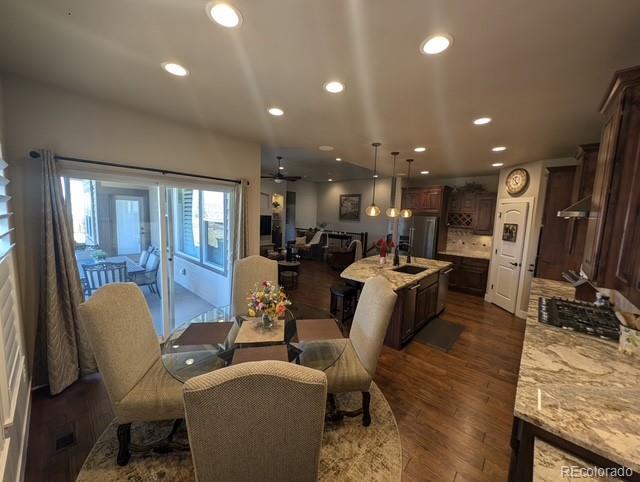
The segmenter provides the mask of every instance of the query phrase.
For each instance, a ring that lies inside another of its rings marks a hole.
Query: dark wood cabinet
[[[438,287],[439,289],[438,283],[434,283],[425,290],[425,322],[431,319],[437,315],[437,309]]]
[[[486,292],[486,288],[487,284],[489,267],[489,261],[473,258],[462,258],[461,273],[460,278],[461,282],[459,290],[472,294],[480,296],[484,296]]]
[[[590,217],[587,229],[583,269],[587,275],[599,285],[618,290],[634,304],[640,305],[640,218],[640,66],[616,73],[603,103],[601,110],[605,117],[596,170]]]
[[[475,209],[473,223],[473,233],[479,235],[493,235],[493,230],[497,197],[497,193],[481,193],[476,195],[475,204]]]
[[[576,166],[548,167],[549,173],[547,183],[542,222],[543,226],[539,244],[535,276],[547,279],[562,280],[562,273],[570,269],[576,269],[580,266],[570,266],[566,250],[566,239],[569,234],[570,224],[568,220],[558,217],[557,212],[566,208],[572,204],[572,188],[576,171]]]
[[[446,189],[444,186],[429,186],[427,187],[411,187],[403,189],[403,193],[402,208],[406,207],[412,210],[414,215],[426,215],[441,216],[443,212],[443,206]]]
[[[438,254],[437,259],[450,262],[452,263],[452,270],[449,275],[449,290],[458,291],[481,296],[485,295],[488,278],[489,266],[489,260],[448,255]]]
[[[592,195],[596,170],[599,147],[599,143],[593,143],[580,145],[575,156],[578,162],[576,168],[572,190],[571,199],[572,204],[584,199]],[[588,220],[571,218],[573,219],[567,220],[568,224],[567,234],[564,251],[567,256],[567,266],[578,271],[583,261]]]

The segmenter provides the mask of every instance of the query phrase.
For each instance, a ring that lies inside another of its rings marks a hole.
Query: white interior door
[[[117,251],[118,255],[128,255],[139,254],[142,250],[142,238],[144,230],[143,205],[143,198],[139,197],[125,196],[116,196],[115,200],[116,222],[116,231]]]
[[[495,276],[494,301],[497,305],[510,312],[515,312],[519,281],[522,265],[522,260],[525,236],[528,208],[528,202],[502,203],[500,210],[498,227],[497,260],[497,267]]]

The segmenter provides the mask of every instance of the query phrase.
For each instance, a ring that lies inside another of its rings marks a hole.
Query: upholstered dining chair
[[[234,315],[242,315],[247,313],[247,296],[254,288],[256,284],[265,281],[278,282],[278,266],[277,261],[271,260],[261,256],[253,255],[236,261],[234,265],[232,295],[232,306]]]
[[[91,343],[98,366],[103,378],[118,424],[117,430],[119,445],[117,460],[118,465],[127,465],[130,456],[131,423],[178,419],[184,419],[184,408],[182,394],[182,384],[173,378],[163,366],[159,342],[147,304],[141,290],[133,283],[112,283],[102,287],[87,301],[79,306],[79,313]]]
[[[327,393],[327,381],[324,372],[294,364],[278,361],[248,362],[214,371],[188,380],[183,387],[187,427],[197,481],[266,481],[317,481]]]
[[[371,424],[370,405],[370,388],[389,322],[391,318],[397,296],[388,281],[383,276],[377,276],[366,281],[358,301],[346,347],[334,365],[325,370],[328,382],[328,393],[333,394],[357,391],[362,392],[362,408],[352,412],[338,412],[339,415],[356,416],[363,414],[362,422],[365,427]],[[334,349],[331,342],[315,344],[314,348],[302,354],[302,363],[310,361],[324,350]]]

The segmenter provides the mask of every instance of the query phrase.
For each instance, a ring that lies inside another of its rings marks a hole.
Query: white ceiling
[[[491,172],[490,163],[500,160],[507,164],[572,155],[577,144],[598,140],[601,121],[597,106],[614,71],[640,63],[640,0],[621,0],[233,0],[245,19],[239,29],[226,29],[212,23],[205,14],[205,0],[0,0],[0,68],[40,79],[101,98],[214,129],[267,145],[316,151],[322,143],[336,147],[331,157],[339,156],[350,162],[371,168],[370,142],[382,141],[382,171],[390,172],[389,151],[400,150],[405,159],[416,145],[429,145],[429,152],[416,155],[416,170],[428,169],[437,177]],[[417,49],[426,36],[443,30],[454,37],[453,47],[439,56],[422,56]],[[159,68],[162,61],[179,61],[192,71],[188,78],[171,77]],[[324,82],[334,78],[347,83],[344,93],[334,96],[321,90]],[[495,122],[482,128],[471,125],[473,117],[489,115]],[[284,117],[270,117],[265,110],[272,104],[285,109]],[[504,153],[494,155],[489,148],[502,143],[510,148]]]
[[[371,179],[373,173],[371,169],[359,166],[345,161],[337,162],[335,155],[318,151],[295,148],[280,148],[264,146],[261,153],[263,175],[269,175],[275,173],[278,169],[277,156],[282,156],[281,166],[284,167],[283,174],[302,176],[303,180],[317,182],[328,182],[329,177],[334,181],[365,179]]]

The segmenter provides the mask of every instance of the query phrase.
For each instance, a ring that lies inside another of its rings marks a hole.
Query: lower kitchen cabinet
[[[417,284],[397,291],[397,300],[388,330],[385,339],[385,344],[398,350],[405,343],[430,320],[437,315],[439,284],[439,273],[434,273],[420,280]]]
[[[488,278],[489,266],[489,260],[448,255],[438,254],[437,260],[447,261],[452,263],[452,271],[449,276],[449,289],[480,296],[485,295]]]

